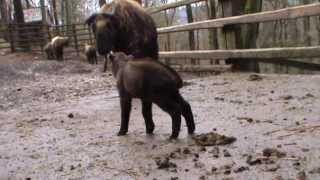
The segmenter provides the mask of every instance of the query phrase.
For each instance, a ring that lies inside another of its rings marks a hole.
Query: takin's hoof
[[[150,127],[146,129],[146,133],[149,134],[153,134],[155,127],[153,126],[154,127]]]
[[[146,133],[148,135],[153,135],[153,133],[154,135],[153,130],[147,130]]]
[[[123,136],[127,134],[127,131],[119,131],[117,135],[118,136]]]
[[[169,139],[172,140],[177,139],[179,135],[180,134],[172,134]]]
[[[195,127],[188,129],[188,134],[192,135],[192,133],[193,135],[195,131]]]

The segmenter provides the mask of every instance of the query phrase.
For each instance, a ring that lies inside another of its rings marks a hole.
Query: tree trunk
[[[56,0],[53,0],[51,1],[52,5],[53,15],[54,19],[54,23],[55,25],[59,25],[58,17],[57,13]]]
[[[26,4],[26,8],[31,8],[31,4],[30,4],[29,0],[25,0]]]
[[[99,7],[102,7],[105,3],[106,5],[106,1],[104,0],[99,0]]]
[[[170,33],[167,33],[166,35],[165,50],[166,51],[170,51],[171,47],[171,43],[170,40],[171,38]],[[166,26],[169,26],[170,24],[168,14],[166,9],[165,12],[164,10],[165,16]],[[170,59],[168,58],[169,59],[165,59],[165,64],[169,65],[170,63]]]
[[[62,25],[65,25],[65,8],[66,10],[65,5],[65,0],[61,0],[61,5],[60,3],[61,7],[60,6],[61,10],[61,21]]]
[[[7,24],[9,23],[9,15],[8,8],[6,0],[0,0],[0,4],[1,18],[2,23]]]
[[[310,17],[305,17],[303,22],[304,26],[304,32],[306,39],[305,38],[306,45],[311,46],[312,42],[311,43],[310,28]],[[310,0],[303,0],[303,4],[310,4]]]
[[[42,23],[43,25],[46,24],[46,18],[47,20],[46,13],[45,4],[44,0],[40,0],[40,4],[42,17]]]
[[[65,21],[66,19],[65,23],[67,32],[66,34],[67,36],[71,36],[72,34],[72,26],[71,28],[72,20],[71,16],[72,10],[72,3],[70,3],[70,0],[65,0],[65,17],[66,15]]]
[[[189,36],[188,35],[189,39],[189,46],[190,50],[195,50],[195,42],[194,31],[192,30],[188,32]],[[193,21],[193,19],[192,8],[190,4],[188,5],[186,5],[186,11],[188,23],[192,23]],[[195,64],[195,60],[193,59],[191,59],[191,64]]]
[[[214,29],[209,29],[209,48],[212,49],[217,49],[218,47],[217,35],[217,31],[216,28],[212,28]],[[208,0],[210,1],[206,3],[207,8],[207,12],[209,19],[216,19],[216,4],[215,0]]]
[[[17,23],[24,23],[24,18],[22,5],[21,0],[15,0],[13,1],[14,9],[14,21]]]
[[[237,48],[240,49],[245,49],[256,48],[256,41],[258,37],[259,31],[259,23],[252,23],[254,24],[246,25],[241,25],[243,26],[237,25],[236,28],[236,40]],[[244,1],[238,1],[233,5],[239,8],[237,10],[234,15],[239,15],[251,13],[256,13],[261,11],[262,7],[262,0],[248,0]],[[239,60],[236,66],[241,70],[258,72],[259,71],[259,67],[257,62],[253,60]]]
[[[249,48],[256,48],[256,41],[258,37],[259,33],[259,23],[253,23],[255,24],[247,25],[246,24],[246,28],[242,30],[243,38],[242,43],[243,41],[242,48],[248,49]],[[262,5],[262,0],[247,0],[245,8],[245,13],[256,13],[261,11]]]
[[[18,28],[17,33],[18,33],[17,40],[20,42],[16,43],[19,48],[23,51],[27,51],[30,50],[30,49],[27,36],[25,35],[26,31],[22,28],[24,28],[24,18],[23,9],[22,5],[21,0],[15,0],[13,1],[14,9],[14,21],[17,25],[16,27]]]

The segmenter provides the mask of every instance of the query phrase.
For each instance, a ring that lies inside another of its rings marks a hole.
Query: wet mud
[[[192,106],[196,124],[196,136],[189,136],[184,121],[178,140],[169,140],[171,129],[171,118],[157,107],[153,106],[154,121],[156,126],[154,135],[146,135],[140,101],[134,99],[128,135],[121,137],[116,136],[120,123],[120,108],[114,80],[110,73],[102,73],[103,63],[93,66],[74,57],[68,57],[66,62],[45,61],[35,55],[0,55],[0,179],[151,179],[225,179],[249,180],[262,179],[320,179],[320,75],[259,75],[230,73],[201,77],[194,75],[183,75],[186,86],[181,89],[181,93]],[[225,143],[217,143],[222,137],[235,137]],[[201,140],[202,144],[197,141],[197,136]]]

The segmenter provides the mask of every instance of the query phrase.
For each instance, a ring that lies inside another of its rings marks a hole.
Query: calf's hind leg
[[[185,119],[189,134],[193,134],[195,130],[195,126],[193,113],[190,105],[187,101],[186,102],[179,92],[176,92],[174,100],[181,106],[182,114]]]
[[[130,116],[131,108],[131,103],[132,99],[129,95],[125,94],[120,94],[120,98],[121,114],[121,120],[120,131],[118,132],[118,136],[122,136],[126,134],[128,131],[129,120]]]
[[[161,109],[170,114],[170,115],[172,119],[172,135],[171,135],[170,139],[176,139],[179,135],[180,130],[181,126],[181,110],[180,105],[175,102],[174,100],[170,99],[162,99],[164,100],[160,100],[160,102],[156,102],[156,103]]]
[[[145,121],[146,129],[146,133],[148,134],[152,134],[154,130],[155,126],[152,118],[152,102],[147,101],[143,100],[142,101],[142,113]]]

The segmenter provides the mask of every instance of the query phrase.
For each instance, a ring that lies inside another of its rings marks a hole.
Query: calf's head
[[[134,58],[132,55],[126,55],[125,53],[121,52],[117,52],[115,53],[111,52],[108,57],[108,58],[110,61],[112,65],[112,73],[114,77],[116,77],[119,70],[130,60]]]
[[[99,53],[99,54],[104,55],[108,54],[114,47],[114,46],[116,39],[118,28],[118,23],[113,13],[107,13],[99,12],[101,13],[96,13],[90,16],[86,21],[90,28],[91,27],[93,32],[96,39],[96,46]]]

